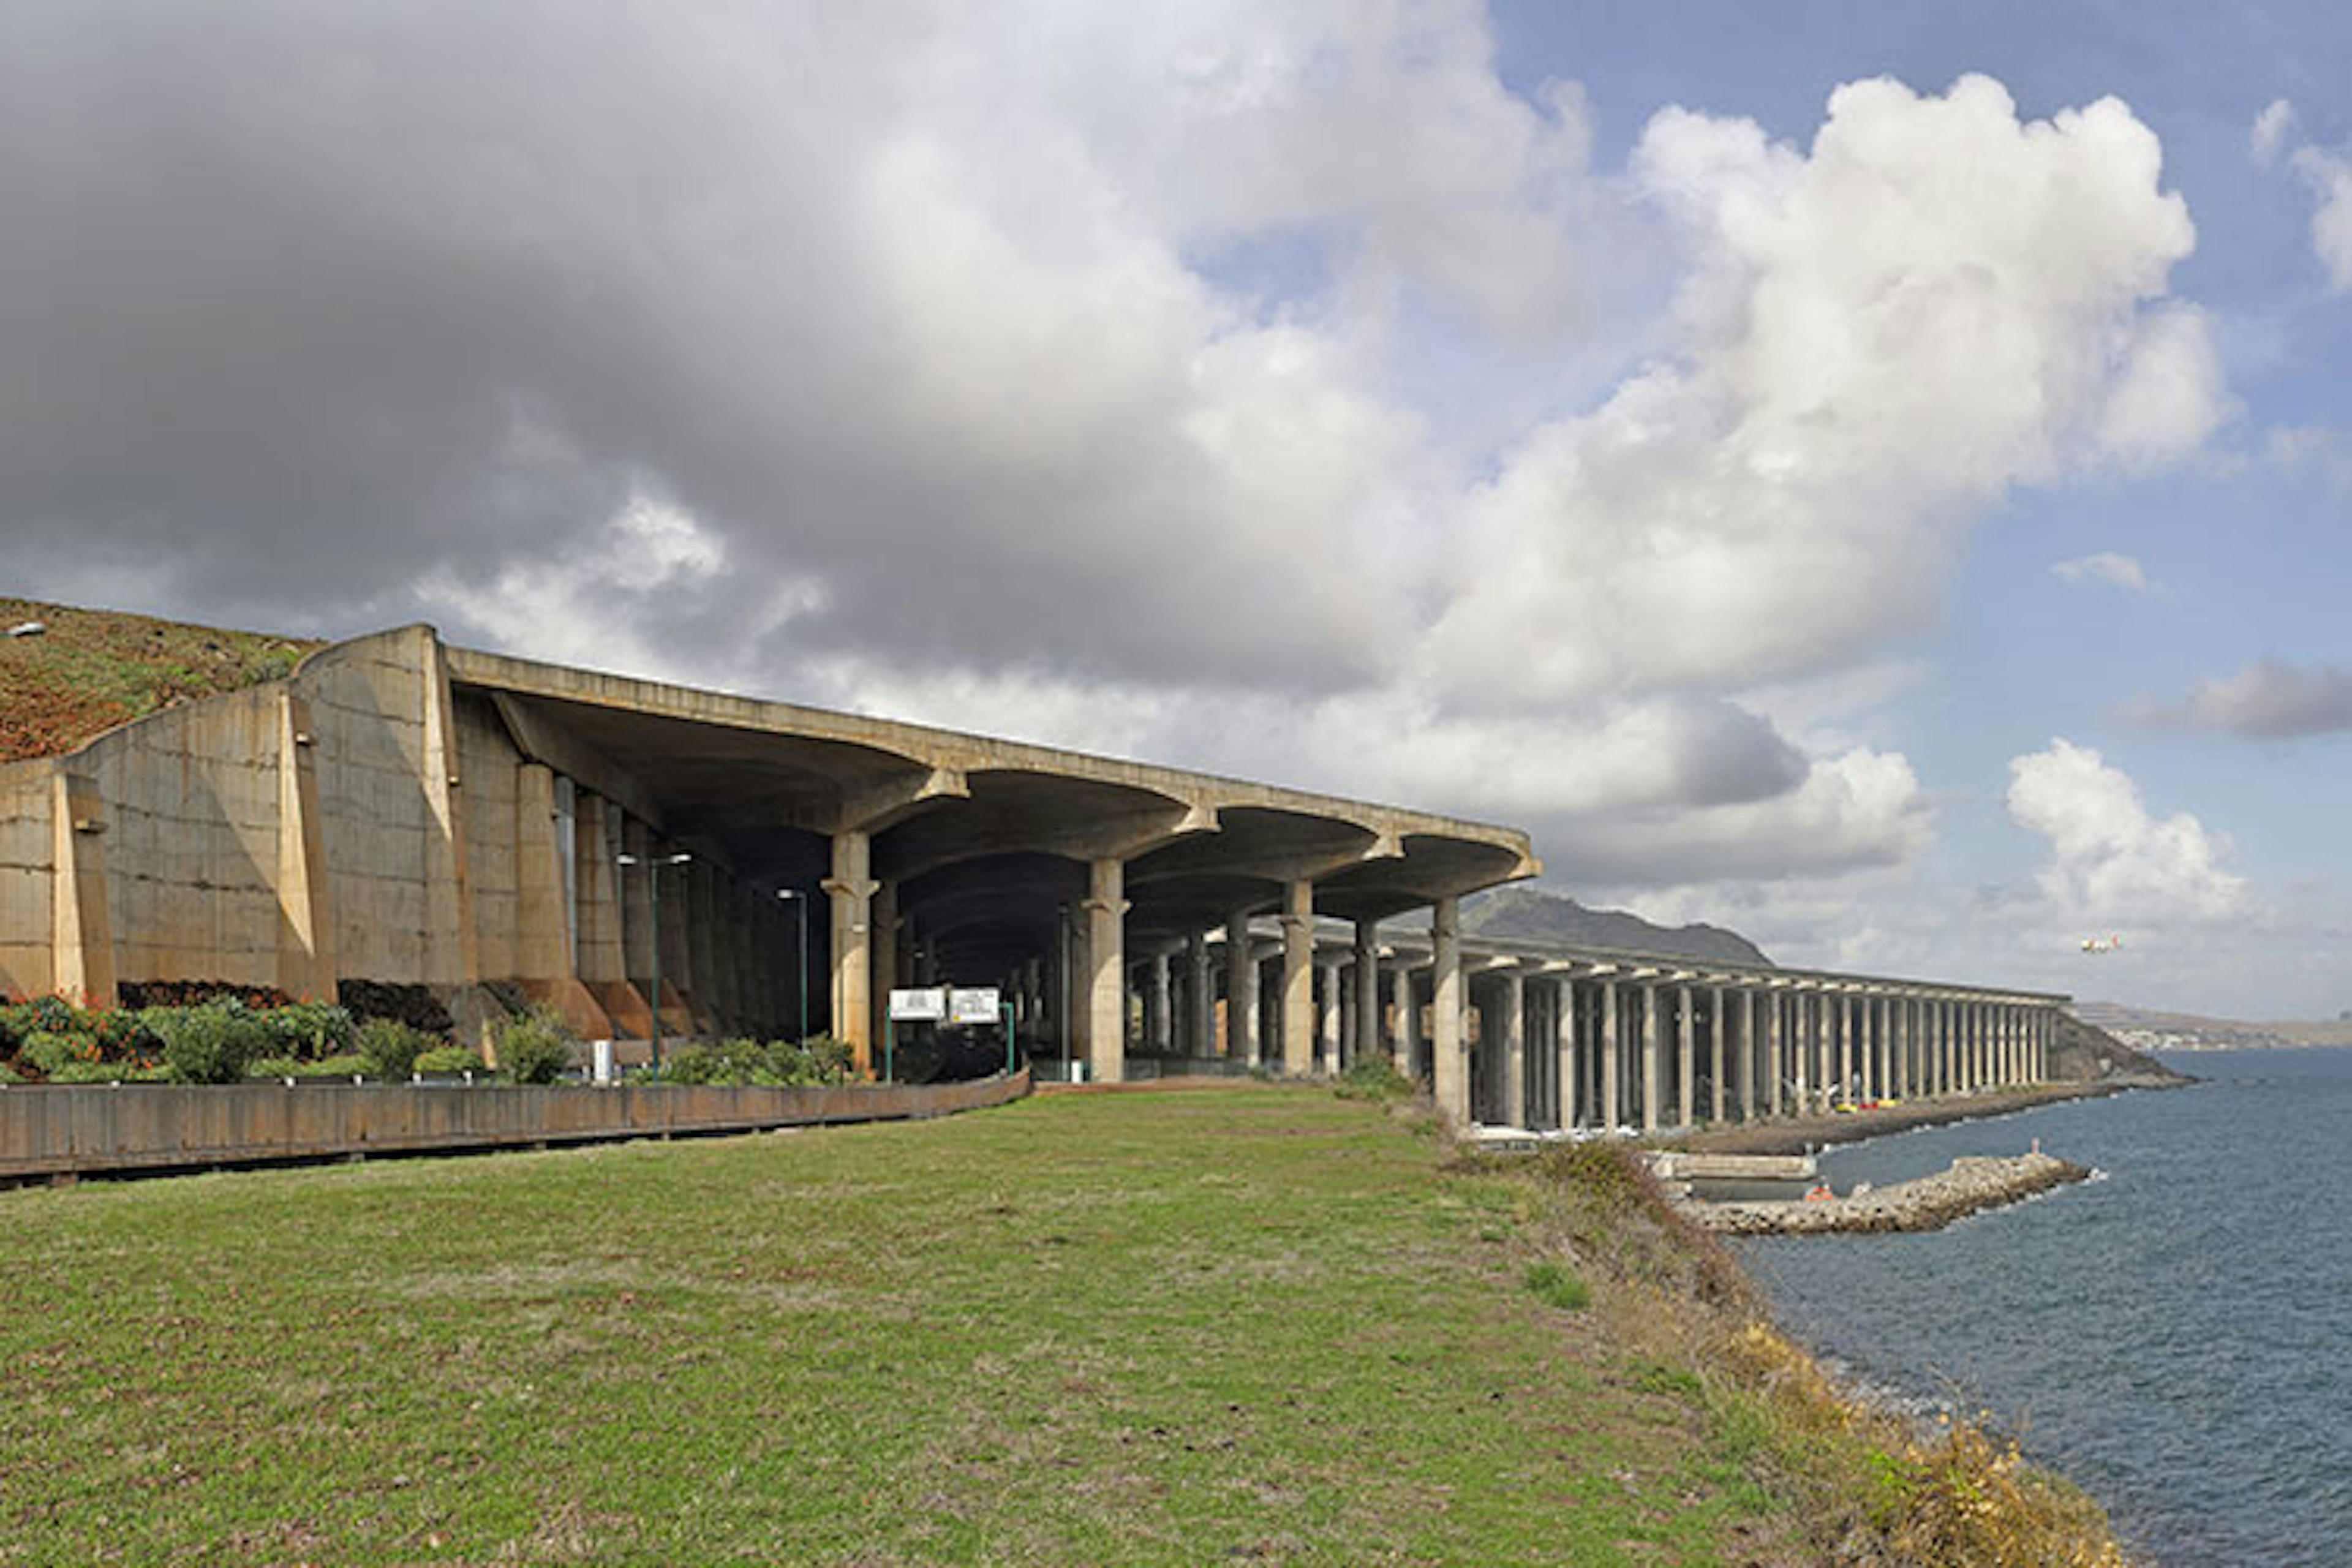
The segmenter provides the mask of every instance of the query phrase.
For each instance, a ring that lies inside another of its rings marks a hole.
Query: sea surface
[[[2207,1081],[2184,1090],[2142,1091],[1891,1136],[1823,1155],[1822,1169],[1841,1194],[1857,1180],[1882,1185],[1942,1168],[1960,1153],[2018,1154],[2037,1138],[2046,1152],[2095,1167],[2098,1178],[1927,1235],[1771,1238],[1737,1243],[1740,1258],[1777,1301],[1787,1327],[1855,1378],[1906,1404],[1980,1412],[2104,1504],[2129,1545],[2164,1568],[2345,1568],[2352,1563],[2352,1049],[2181,1054],[2167,1063]]]

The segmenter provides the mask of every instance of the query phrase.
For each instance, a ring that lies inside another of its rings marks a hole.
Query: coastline
[[[2200,1080],[2182,1075],[2165,1077],[2139,1074],[2089,1082],[2056,1084],[1976,1095],[1913,1101],[1852,1111],[1704,1130],[1677,1144],[1701,1153],[1801,1154],[1919,1128],[1991,1119],[2048,1105],[2106,1097],[2135,1089],[2169,1089],[2188,1087]]]
[[[1676,1394],[1698,1409],[1759,1485],[1810,1518],[1808,1559],[1869,1568],[1994,1568],[2023,1563],[2079,1564],[2079,1568],[2156,1568],[2124,1547],[2101,1505],[2061,1473],[2025,1457],[2016,1438],[1966,1412],[1939,1413],[1931,1420],[1890,1390],[1864,1385],[1781,1323],[1778,1305],[1733,1249],[1675,1202],[1635,1150],[1622,1144],[1548,1145],[1522,1165],[1465,1150],[1469,1169],[1526,1171],[1533,1192],[1522,1216],[1541,1256],[1563,1258],[1591,1286],[1594,1324],[1646,1384]]]
[[[1735,1248],[1727,1248],[1733,1268],[1755,1289],[1772,1334],[1783,1340],[1794,1376],[1817,1378],[1822,1394],[1866,1426],[1910,1434],[1915,1454],[1940,1452],[1948,1457],[1962,1487],[2008,1488],[2022,1480],[2030,1489],[2079,1497],[2092,1509],[2096,1521],[2078,1516],[2074,1524],[2093,1561],[2130,1568],[2164,1568],[2137,1547],[2126,1547],[2102,1504],[2056,1468],[2023,1457],[2015,1439],[1985,1423],[1989,1415],[1971,1419],[1941,1408],[1931,1420],[1913,1394],[1858,1379],[1842,1361],[1784,1325],[1777,1304]],[[1923,1128],[1986,1121],[2046,1106],[2117,1096],[2128,1090],[2185,1089],[2204,1080],[2168,1070],[2121,1074],[2096,1081],[2059,1084],[1792,1119],[1770,1123],[1704,1130],[1677,1143],[1697,1153],[1804,1154]],[[1706,1239],[1730,1239],[1729,1233],[1714,1232]]]

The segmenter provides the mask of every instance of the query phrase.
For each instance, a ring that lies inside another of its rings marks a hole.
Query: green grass
[[[409,1162],[0,1193],[0,1563],[1404,1563],[1631,1564],[1788,1562],[1804,1528],[1740,1447],[1759,1442],[1531,1283],[1527,1180],[1445,1169],[1441,1148],[1382,1105],[1293,1088],[1047,1098],[940,1122],[472,1159]]]

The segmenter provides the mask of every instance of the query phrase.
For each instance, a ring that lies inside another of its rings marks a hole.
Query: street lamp
[[[688,863],[693,857],[685,851],[671,854],[642,857],[627,853],[616,855],[616,863],[624,867],[644,865],[648,868],[650,894],[651,954],[651,990],[650,1026],[651,1079],[658,1082],[661,1069],[662,932],[659,917],[659,871],[662,867]]]
[[[807,986],[806,896],[796,889],[779,889],[777,896],[793,905],[796,921],[796,952],[797,969],[796,994],[799,1015],[799,1042],[804,1045],[807,1038]]]

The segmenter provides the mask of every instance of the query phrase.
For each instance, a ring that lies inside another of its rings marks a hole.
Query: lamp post
[[[807,1038],[807,989],[806,897],[796,889],[779,889],[777,897],[793,904],[796,921],[796,996],[799,1016],[798,1042],[804,1044]]]
[[[659,870],[665,866],[684,864],[693,858],[689,853],[678,852],[668,855],[637,856],[623,852],[614,858],[623,867],[644,865],[648,868],[651,937],[650,1077],[658,1082],[661,1069],[662,932],[659,918]]]

